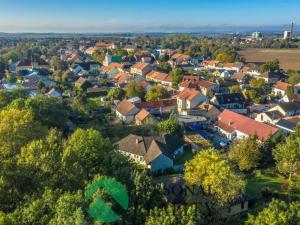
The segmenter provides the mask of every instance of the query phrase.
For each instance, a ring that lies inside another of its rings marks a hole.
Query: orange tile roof
[[[277,81],[273,86],[273,88],[275,88],[281,90],[287,91],[290,86],[291,88],[291,84],[286,83],[281,81]]]
[[[271,136],[275,134],[278,130],[278,129],[269,125],[262,123],[261,123],[250,118],[234,112],[226,109],[219,115],[219,120],[217,126],[226,131],[231,132],[235,131],[236,130],[247,135],[257,135],[260,140],[262,141],[266,140]]]
[[[98,42],[96,43],[96,47],[108,47],[112,46],[112,43]]]
[[[133,104],[129,102],[125,99],[124,100],[120,102],[117,106],[117,111],[123,115],[129,115],[132,110],[137,109]]]
[[[204,80],[200,80],[198,83],[199,88],[200,87],[204,87],[207,88],[211,87],[215,85],[215,83]]]
[[[204,60],[203,63],[204,64],[212,66],[220,63],[218,62],[220,61],[214,60]]]
[[[151,114],[147,111],[148,110],[142,109],[136,116],[137,119],[141,121],[142,121]]]
[[[176,53],[174,54],[173,54],[171,58],[173,59],[177,59],[181,58],[186,59],[190,57],[190,56],[186,54]]]
[[[143,70],[144,69],[151,64],[143,62],[142,62],[140,62],[132,66],[132,68]]]
[[[117,74],[115,78],[115,79],[118,84],[122,84],[123,83],[129,78],[130,78],[130,75],[129,74],[124,72],[121,72]]]
[[[189,101],[193,100],[197,95],[201,94],[201,92],[194,90],[184,89],[186,90],[184,90],[177,95],[177,97],[181,99],[185,99]]]
[[[115,68],[122,69],[123,69],[125,65],[121,63],[117,63],[113,62],[111,63],[107,66],[102,67],[101,70],[101,71],[106,72],[108,72]]]
[[[164,73],[156,71],[152,71],[145,76],[149,79],[153,79],[161,81],[170,82],[172,81],[171,77],[166,73]]]

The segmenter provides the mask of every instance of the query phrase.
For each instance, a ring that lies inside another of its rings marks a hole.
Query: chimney
[[[139,139],[137,137],[136,142],[136,144],[139,144]]]
[[[233,123],[234,122],[230,120],[228,123],[228,124],[230,127]]]

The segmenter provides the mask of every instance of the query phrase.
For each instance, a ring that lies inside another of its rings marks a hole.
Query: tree
[[[259,166],[260,161],[262,157],[262,146],[258,143],[257,138],[256,136],[250,136],[250,137],[233,142],[230,147],[229,154],[229,158],[235,161],[239,167],[240,171],[248,171]]]
[[[109,91],[107,97],[109,98],[107,99],[114,100],[122,100],[123,96],[124,98],[124,93],[122,89],[115,87],[113,88]]]
[[[217,205],[223,206],[237,197],[244,191],[245,187],[245,182],[241,174],[237,172],[230,161],[222,156],[217,150],[213,149],[209,149],[200,152],[195,158],[185,164],[185,174],[184,178],[188,185],[195,185],[200,187],[202,192],[203,196],[211,195],[216,201]]]
[[[230,48],[221,48],[214,52],[214,58],[218,61],[222,62],[223,63],[231,63],[236,61],[239,60],[237,52],[234,49]]]
[[[247,221],[244,223],[247,225],[265,225],[269,224],[276,225],[280,225],[299,224],[300,218],[300,213],[299,215],[300,207],[300,202],[298,201],[287,203],[283,201],[277,200],[273,200],[269,205],[268,207],[259,212],[257,216],[256,216],[249,214],[248,217]]]
[[[32,97],[27,99],[25,103],[25,108],[31,110],[35,119],[36,120],[40,122],[44,125],[51,128],[52,127],[56,127],[61,129],[65,129],[67,120],[69,114],[68,109],[62,98],[51,97],[43,95],[39,95],[39,96]]]
[[[241,93],[242,91],[239,85],[236,85],[232,86],[228,89],[230,89],[230,93]]]
[[[45,130],[36,120],[35,122],[32,113],[28,110],[8,109],[0,111],[0,159],[4,159],[8,157],[15,157],[19,152],[21,147],[25,145],[32,140],[33,140],[42,136],[45,134]]]
[[[172,70],[172,69],[169,63],[167,62],[162,62],[157,66],[157,70],[161,72],[168,73]]]
[[[264,79],[257,79],[253,78],[255,79],[251,79],[249,83],[250,87],[254,89],[261,89],[265,87],[266,83]]]
[[[81,129],[77,129],[69,138],[66,147],[63,152],[62,161],[66,179],[74,183],[72,186],[77,187],[83,184],[84,181],[91,178],[96,174],[101,172],[101,162],[103,162],[106,154],[113,149],[109,141],[102,136],[100,132],[92,129],[85,130]]]
[[[20,153],[17,157],[17,166],[25,172],[24,175],[26,177],[31,181],[31,187],[42,188],[39,186],[46,186],[55,188],[57,184],[63,181],[60,175],[61,173],[61,164],[62,148],[63,140],[62,135],[59,131],[52,129],[54,130],[50,130],[46,137],[42,139],[33,141],[28,144],[21,149]]]
[[[273,155],[276,162],[276,166],[279,172],[289,177],[289,180],[292,180],[292,176],[299,173],[300,171],[300,136],[290,135],[292,136],[287,137],[285,142],[283,143],[279,143],[273,151]]]
[[[167,89],[162,86],[158,85],[157,85],[150,87],[147,92],[145,97],[146,101],[150,101],[162,99],[168,98],[169,96]]]
[[[171,72],[168,74],[171,76],[172,82],[173,85],[176,86],[182,81],[183,77],[182,74],[183,76],[183,71],[180,67],[177,67],[173,68]]]
[[[172,116],[167,120],[166,120],[159,122],[157,126],[159,131],[162,133],[168,133],[166,134],[176,135],[180,137],[183,135],[183,125],[176,119],[177,118]]]
[[[125,88],[126,95],[128,98],[137,97],[143,98],[144,94],[144,92],[143,87],[137,84],[136,81],[132,81],[126,85]]]
[[[272,60],[267,62],[260,67],[260,72],[262,73],[266,72],[271,71],[271,72],[280,70],[280,64],[278,59],[274,59],[276,60]]]
[[[196,206],[195,205],[187,206],[179,206],[169,205],[168,207],[164,208],[155,208],[150,211],[150,215],[147,218],[145,225],[161,225],[159,224],[168,225],[197,225],[202,223],[200,223],[201,219],[201,216]]]

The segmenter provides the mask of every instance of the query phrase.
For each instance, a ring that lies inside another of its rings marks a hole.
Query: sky
[[[206,28],[208,29],[230,27],[238,29],[242,27],[255,27],[259,30],[265,27],[286,26],[292,21],[296,24],[300,24],[300,0],[294,0],[195,0],[0,0],[0,32],[90,32],[97,33],[120,32],[182,32],[186,31],[191,32]]]

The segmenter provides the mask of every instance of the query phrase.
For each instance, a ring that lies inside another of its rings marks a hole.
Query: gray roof
[[[298,102],[283,102],[285,103],[280,103],[277,105],[281,108],[286,112],[292,112],[298,110],[300,110],[300,103]]]
[[[161,154],[163,154],[173,160],[173,155],[176,150],[183,146],[183,141],[179,138],[175,136],[169,135],[168,134],[157,136],[139,136],[131,134],[121,140],[117,143],[119,150],[131,153],[136,155],[143,156],[147,164],[148,164],[158,157]]]
[[[285,115],[281,115],[283,114],[281,113],[277,110],[273,110],[275,111],[267,111],[264,113],[270,117],[270,118],[274,120],[275,119],[279,119],[283,117]]]
[[[283,128],[290,129],[288,130],[293,130],[297,125],[297,123],[294,123],[290,121],[284,119],[280,119],[276,124],[276,126]]]

